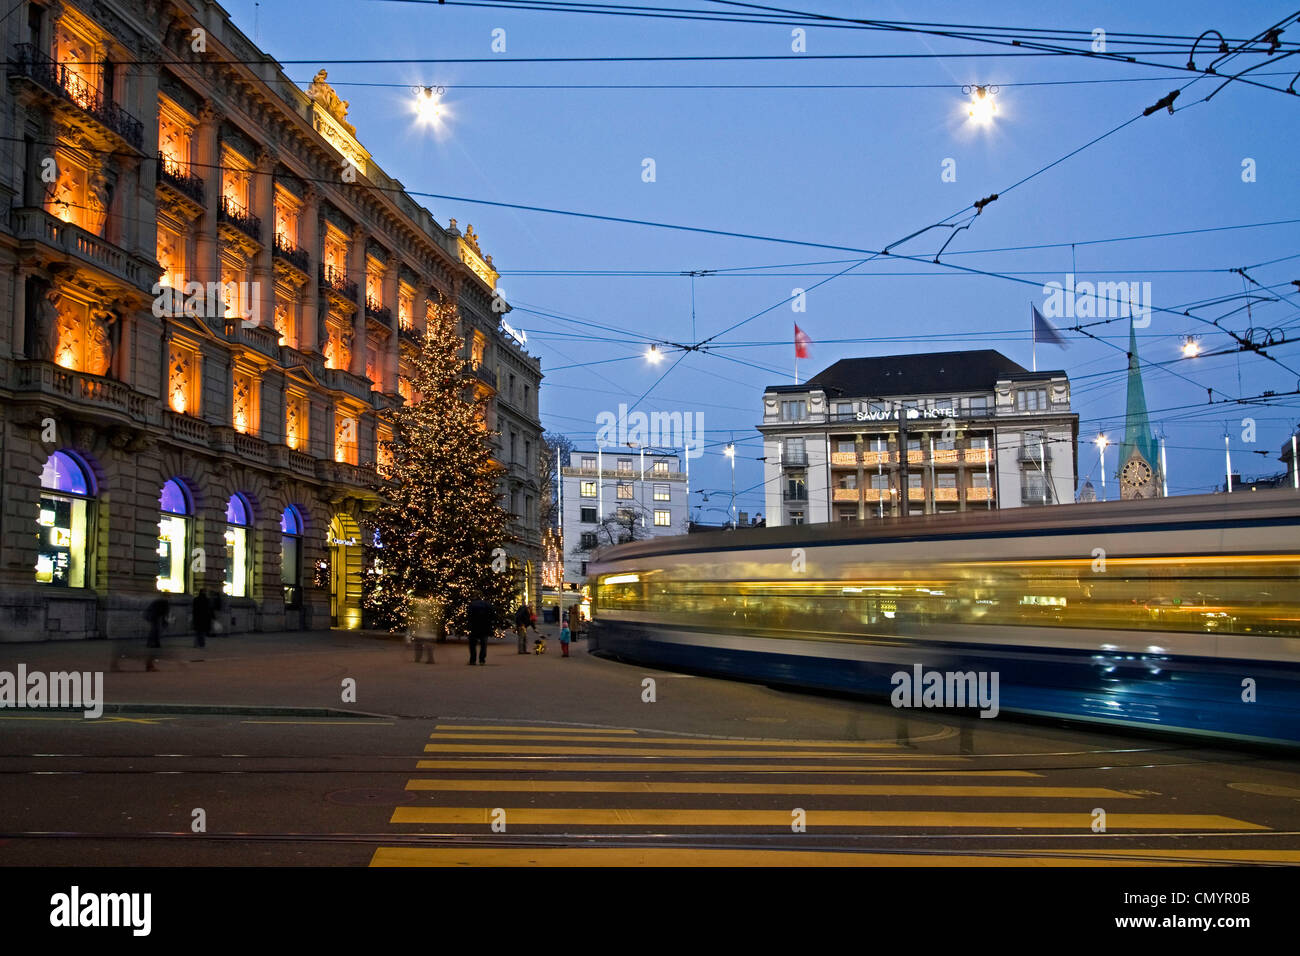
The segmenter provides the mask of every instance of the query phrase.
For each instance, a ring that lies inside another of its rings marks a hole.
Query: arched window
[[[187,572],[190,535],[191,505],[188,493],[182,484],[176,479],[170,479],[162,488],[159,500],[161,516],[159,523],[158,549],[159,566],[156,586],[158,590],[173,593],[184,593],[187,589]]]
[[[251,510],[245,499],[237,493],[229,498],[226,513],[227,527],[225,532],[226,560],[225,581],[222,592],[235,598],[248,596],[251,565],[249,531],[251,524]]]
[[[36,568],[36,582],[61,587],[84,587],[86,582],[87,549],[90,512],[89,508],[93,487],[87,469],[71,454],[60,451],[51,455],[46,461],[40,477],[42,491],[37,520],[38,550]]]
[[[301,516],[295,506],[289,505],[283,511],[280,525],[282,534],[282,556],[281,577],[284,590],[284,599],[286,608],[302,607],[301,574],[302,542],[302,525]]]

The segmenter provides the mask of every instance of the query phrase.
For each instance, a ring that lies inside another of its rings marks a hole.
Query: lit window
[[[46,461],[40,477],[41,491],[37,522],[38,550],[36,568],[36,582],[61,587],[84,587],[86,583],[87,535],[89,504],[92,486],[86,469],[68,453],[56,452]]]
[[[391,428],[382,425],[377,428],[376,441],[376,470],[382,477],[391,477],[394,461],[392,448],[393,436]]]
[[[196,349],[174,340],[170,345],[169,354],[168,402],[172,410],[180,414],[199,415],[199,394],[200,366],[199,356]]]
[[[597,497],[597,483],[594,481],[582,481],[580,493],[582,497],[588,497],[592,498]]]
[[[670,515],[670,511],[664,510],[656,510],[654,513],[654,525],[660,527],[669,527],[671,522]]]
[[[631,500],[634,496],[634,485],[630,482],[619,482],[617,486],[617,499]]]
[[[665,460],[655,460],[653,467],[653,473],[657,476],[665,476],[669,474],[669,462]]]
[[[291,448],[297,450],[305,449],[307,445],[309,422],[309,408],[308,399],[305,394],[289,390],[286,394],[286,413],[285,428],[286,444]]]
[[[301,578],[302,534],[302,520],[295,506],[289,505],[282,514],[281,525],[282,541],[281,580],[283,586],[285,607],[290,608],[300,607],[302,603]]]
[[[358,423],[356,418],[348,415],[341,410],[336,410],[335,457],[336,462],[357,465],[358,431]]]
[[[671,490],[669,484],[657,484],[653,485],[653,499],[656,501],[668,501],[671,497]]]
[[[258,430],[258,379],[255,373],[242,369],[237,369],[233,376],[232,424],[235,430],[244,434],[255,435]]]
[[[188,549],[191,508],[188,493],[176,479],[170,479],[162,488],[159,500],[161,516],[158,526],[159,530],[157,554],[159,559],[156,586],[159,591],[183,594],[186,590],[186,570],[188,566]]]
[[[226,557],[225,580],[222,593],[234,597],[248,597],[251,567],[249,532],[251,521],[251,511],[245,499],[238,493],[229,498],[226,514],[225,547]]]
[[[633,471],[632,463],[632,459],[617,459],[618,471],[623,474],[629,474]]]
[[[581,466],[583,470],[594,471],[597,466],[597,460],[593,457],[583,457]]]

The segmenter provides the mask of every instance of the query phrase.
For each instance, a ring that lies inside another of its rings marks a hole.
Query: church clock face
[[[1134,497],[1141,496],[1145,497],[1151,493],[1152,469],[1142,458],[1134,456],[1124,465],[1120,473],[1122,489]]]

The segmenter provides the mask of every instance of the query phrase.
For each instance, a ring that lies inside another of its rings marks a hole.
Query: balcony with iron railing
[[[782,492],[782,499],[788,502],[798,503],[807,502],[808,498],[806,487],[805,489],[787,489]]]
[[[160,154],[158,158],[157,179],[159,184],[170,188],[201,206],[204,201],[204,180],[187,170],[183,164],[173,158]]]
[[[66,64],[60,64],[34,44],[22,43],[15,45],[16,57],[9,63],[8,74],[25,78],[62,101],[74,106],[131,147],[141,151],[144,141],[143,124],[97,88],[89,84]]]
[[[277,233],[274,238],[273,251],[273,256],[286,262],[305,274],[309,274],[309,257],[306,249],[297,246],[291,238],[285,234]]]
[[[806,451],[785,451],[781,458],[781,463],[783,467],[806,467],[808,463]]]
[[[1023,463],[1030,463],[1043,464],[1052,460],[1052,449],[1046,444],[1033,443],[1020,446],[1018,453],[1018,460]]]
[[[320,285],[327,290],[335,293],[351,302],[355,302],[358,290],[357,283],[349,280],[344,272],[329,265],[322,263],[318,275]]]
[[[247,208],[231,197],[223,195],[218,210],[218,222],[229,225],[255,241],[261,243],[261,220],[249,212]]]
[[[387,327],[392,327],[392,309],[383,305],[382,302],[371,296],[367,296],[365,306],[366,316],[367,318],[378,322]]]

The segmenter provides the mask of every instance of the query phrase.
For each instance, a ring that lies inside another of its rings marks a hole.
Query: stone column
[[[222,192],[219,135],[221,115],[208,100],[200,107],[196,141],[195,173],[204,179],[204,214],[200,222],[195,245],[195,260],[191,270],[193,278],[201,282],[219,282],[221,278],[220,270],[217,216]]]
[[[273,257],[276,224],[275,209],[274,171],[278,161],[278,155],[273,149],[261,147],[256,158],[256,170],[253,175],[251,204],[254,213],[262,222],[262,245],[253,262],[253,321],[260,325],[273,327],[276,302]]]
[[[367,340],[366,329],[366,251],[368,234],[364,227],[358,224],[353,227],[351,246],[349,252],[348,275],[350,280],[356,283],[356,300],[357,308],[353,318],[353,347],[349,371],[364,378],[365,373]]]
[[[319,353],[320,345],[318,340],[320,317],[321,298],[319,272],[323,260],[322,253],[319,193],[315,186],[308,184],[303,199],[303,205],[299,220],[299,246],[307,251],[309,259],[308,267],[309,277],[302,299],[298,327],[298,348],[305,353]]]

